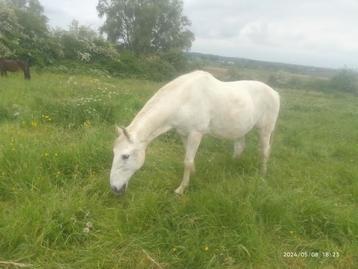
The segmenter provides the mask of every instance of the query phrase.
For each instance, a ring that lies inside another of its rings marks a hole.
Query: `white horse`
[[[265,175],[267,168],[267,162],[270,151],[271,139],[279,112],[280,102],[279,94],[264,83],[256,81],[221,82],[208,73],[203,71],[196,71],[180,76],[162,87],[144,106],[127,128],[117,128],[119,136],[116,140],[113,148],[114,156],[110,176],[110,182],[112,190],[119,194],[126,190],[130,177],[144,164],[146,148],[152,140],[171,129],[175,129],[181,136],[185,146],[184,173],[180,186],[174,191],[178,194],[182,194],[189,183],[190,174],[194,171],[194,159],[203,135],[207,134],[235,141],[234,148],[234,156],[239,157],[243,151],[245,144],[244,137],[253,127],[257,127],[259,131],[262,157],[262,171]]]

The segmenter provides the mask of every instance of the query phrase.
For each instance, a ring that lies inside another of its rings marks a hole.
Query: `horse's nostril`
[[[115,186],[111,186],[111,188],[113,192],[117,192],[117,187]]]
[[[125,187],[123,186],[121,187],[111,186],[112,191],[118,195],[123,194],[125,190]]]

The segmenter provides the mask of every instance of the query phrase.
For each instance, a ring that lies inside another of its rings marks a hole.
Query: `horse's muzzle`
[[[118,195],[123,195],[125,192],[127,186],[126,185],[126,184],[120,187],[112,186],[111,187],[112,191],[117,195],[120,196]]]

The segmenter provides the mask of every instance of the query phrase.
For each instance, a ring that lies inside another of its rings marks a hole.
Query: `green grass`
[[[274,141],[268,176],[263,180],[259,175],[259,162],[255,131],[249,136],[247,147],[240,162],[232,159],[233,143],[206,137],[200,147],[196,162],[197,170],[185,195],[178,197],[173,192],[180,182],[183,170],[183,149],[177,136],[173,133],[165,134],[149,146],[145,165],[132,179],[127,193],[119,198],[112,194],[109,188],[109,173],[112,156],[111,148],[115,135],[115,124],[126,126],[149,97],[161,86],[157,83],[137,80],[121,80],[108,77],[70,76],[47,73],[35,74],[30,82],[16,75],[0,79],[0,261],[15,261],[32,264],[34,268],[258,268],[354,268],[358,263],[358,216],[357,212],[358,174],[357,158],[358,154],[358,97],[346,94],[324,93],[306,90],[279,89],[282,101],[282,109]],[[307,257],[283,257],[286,252],[308,253],[325,251],[339,253],[339,258]]]

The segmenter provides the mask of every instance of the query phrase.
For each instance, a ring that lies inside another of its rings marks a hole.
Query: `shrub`
[[[162,81],[171,79],[181,72],[186,69],[186,59],[179,51],[177,56],[173,53],[163,54],[138,55],[126,50],[122,51],[118,61],[110,61],[104,64],[104,68],[113,75],[118,76],[129,77],[142,78],[157,81]]]
[[[345,92],[358,93],[358,82],[357,73],[352,70],[347,69],[343,69],[338,73],[335,76],[334,75],[330,81],[330,87],[334,90],[344,91]]]

